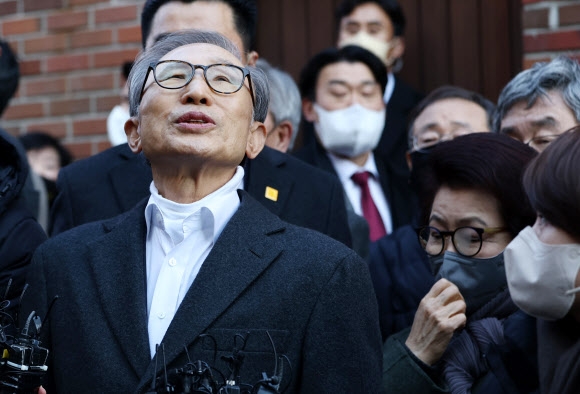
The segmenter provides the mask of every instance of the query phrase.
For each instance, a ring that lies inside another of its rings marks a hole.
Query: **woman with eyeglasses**
[[[528,202],[521,184],[521,177],[528,162],[536,155],[535,151],[522,143],[505,136],[488,133],[477,133],[459,137],[440,144],[433,149],[425,176],[427,180],[426,199],[431,201],[427,224],[417,230],[418,241],[429,256],[436,282],[422,300],[416,313],[412,327],[388,338],[384,346],[383,387],[389,393],[531,393],[538,389],[537,375],[535,320],[518,309],[511,299],[508,291],[503,259],[503,251],[509,243],[525,226],[533,223],[535,215]]]
[[[507,247],[505,253],[506,273],[512,299],[523,311],[538,318],[538,354],[541,392],[563,394],[580,393],[580,295],[580,209],[580,178],[578,174],[580,167],[580,127],[576,127],[563,134],[532,161],[525,173],[523,184],[532,206],[537,213],[537,218],[532,227],[526,227]]]

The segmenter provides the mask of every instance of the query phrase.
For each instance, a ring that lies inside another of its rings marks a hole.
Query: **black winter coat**
[[[16,139],[0,128],[0,301],[6,299],[11,300],[7,312],[13,312],[17,305],[17,301],[21,294],[26,279],[27,269],[36,248],[46,239],[46,235],[41,227],[27,208],[21,193],[29,171],[25,153]],[[11,284],[8,289],[9,280],[12,279]]]

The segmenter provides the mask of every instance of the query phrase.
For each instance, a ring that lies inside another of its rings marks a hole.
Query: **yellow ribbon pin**
[[[270,200],[275,201],[277,201],[278,197],[278,190],[273,188],[269,186],[267,186],[265,190],[265,197]]]

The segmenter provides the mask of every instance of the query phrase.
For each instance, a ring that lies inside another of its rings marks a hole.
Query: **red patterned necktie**
[[[373,201],[368,184],[368,180],[371,175],[369,172],[359,172],[352,175],[351,179],[361,188],[361,203],[363,214],[369,225],[370,235],[370,240],[374,241],[386,235],[385,227],[378,210]]]

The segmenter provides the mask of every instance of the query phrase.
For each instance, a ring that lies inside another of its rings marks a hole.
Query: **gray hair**
[[[184,30],[169,34],[155,43],[149,48],[142,51],[136,59],[127,81],[129,93],[130,116],[137,116],[139,113],[139,107],[141,90],[150,64],[157,62],[168,53],[182,46],[199,43],[208,44],[218,46],[228,51],[241,61],[241,56],[239,51],[235,45],[229,40],[220,34],[215,32],[195,30]],[[262,71],[254,67],[246,66],[250,73],[250,82],[253,86],[254,96],[253,120],[263,122],[266,117],[268,109],[269,93],[269,89],[267,79]]]
[[[501,122],[511,108],[520,101],[527,101],[527,108],[532,107],[540,96],[546,96],[550,91],[555,90],[560,92],[564,101],[574,113],[576,120],[580,122],[580,65],[576,61],[564,56],[559,56],[550,62],[541,62],[537,63],[531,68],[521,72],[506,85],[499,96],[497,107],[494,117],[494,132],[500,132]]]
[[[256,64],[256,67],[264,72],[267,77],[270,87],[270,104],[269,109],[274,119],[276,125],[287,120],[292,124],[293,131],[288,149],[292,150],[298,131],[301,118],[301,98],[299,90],[295,82],[289,74],[279,69],[272,66],[264,59],[259,59]]]

